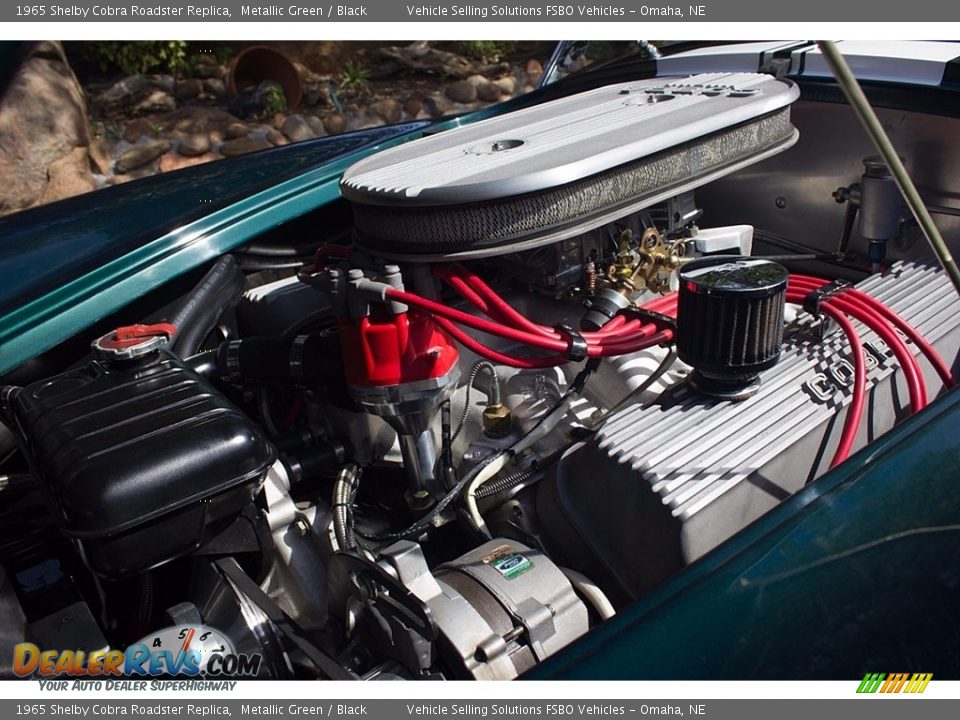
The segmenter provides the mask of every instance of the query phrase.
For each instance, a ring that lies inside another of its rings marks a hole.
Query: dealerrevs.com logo
[[[886,694],[900,693],[915,694],[923,693],[932,678],[932,673],[866,673],[856,692],[871,694],[875,693]]]
[[[227,637],[213,628],[201,625],[180,625],[165,628],[127,647],[125,651],[107,649],[90,651],[78,649],[42,650],[33,643],[20,643],[14,647],[13,670],[18,677],[50,677],[67,678],[90,677],[149,677],[172,676],[201,677],[253,677],[259,673],[262,657],[258,654],[238,654]]]

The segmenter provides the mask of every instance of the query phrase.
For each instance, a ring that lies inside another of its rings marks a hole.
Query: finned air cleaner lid
[[[789,120],[789,106],[800,94],[794,85],[762,74],[720,73],[677,78],[659,78],[608,86],[535,106],[399,146],[362,160],[347,170],[341,182],[341,193],[354,204],[359,243],[392,256],[490,254],[552,242],[655,203],[785,149],[796,141],[797,134]]]

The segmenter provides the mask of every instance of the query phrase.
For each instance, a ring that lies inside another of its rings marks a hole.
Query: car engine
[[[712,226],[698,203],[698,190],[791,148],[799,138],[790,116],[799,88],[767,74],[718,73],[610,84],[376,152],[347,169],[340,186],[353,221],[312,241],[313,261],[288,272],[245,272],[231,254],[217,260],[192,291],[161,311],[92,339],[91,355],[52,376],[2,388],[0,404],[26,473],[9,476],[0,541],[0,602],[21,620],[19,633],[49,647],[122,648],[169,626],[216,627],[238,651],[260,653],[264,678],[514,679],[645,595],[924,405],[950,380],[960,342],[953,287],[938,266],[919,258],[862,271],[815,277],[798,272],[816,257],[754,255],[754,225]],[[871,158],[859,190],[862,235],[879,245],[897,236],[905,214],[882,162]]]

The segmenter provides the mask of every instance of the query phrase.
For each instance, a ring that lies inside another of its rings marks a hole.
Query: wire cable
[[[467,379],[464,407],[455,430],[450,437],[451,444],[458,438],[464,427],[469,413],[470,405],[470,396],[473,385],[482,370],[486,370],[490,375],[490,390],[488,394],[488,402],[492,405],[500,405],[500,389],[499,378],[495,366],[488,360],[481,360],[474,364]]]

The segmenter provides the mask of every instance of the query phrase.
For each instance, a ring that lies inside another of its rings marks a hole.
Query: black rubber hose
[[[221,376],[253,383],[288,385],[317,386],[334,384],[344,377],[339,335],[327,331],[307,334],[279,336],[257,336],[221,343],[217,351],[217,361]]]
[[[4,424],[0,423],[0,462],[15,450],[17,446],[14,431]],[[4,413],[0,408],[0,418]]]
[[[250,243],[237,249],[233,252],[245,255],[272,257],[287,257],[308,256],[315,252],[317,243],[306,244],[301,246],[293,245],[283,245]]]
[[[184,358],[184,362],[198,374],[208,380],[217,380],[221,375],[220,368],[217,362],[218,350],[212,349]]]
[[[228,255],[220,258],[191,292],[178,309],[174,312],[169,321],[176,328],[176,332],[170,344],[170,350],[181,357],[188,357],[196,353],[203,341],[215,327],[221,315],[238,300],[244,289],[244,276],[233,257]]]
[[[241,269],[248,272],[255,272],[277,270],[285,270],[298,269],[313,261],[313,256],[308,255],[304,256],[295,256],[285,257],[242,255],[238,257],[237,262]]]

